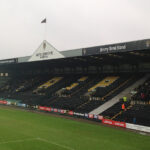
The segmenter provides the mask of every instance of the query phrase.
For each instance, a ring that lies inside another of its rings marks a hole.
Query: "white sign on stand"
[[[126,123],[126,128],[131,129],[138,130],[139,131],[146,132],[150,133],[150,127],[140,125],[130,124],[131,123]]]
[[[42,43],[37,50],[36,50],[28,61],[35,61],[46,60],[53,59],[64,58],[64,55],[63,55],[55,48],[49,43],[47,41],[43,41]]]

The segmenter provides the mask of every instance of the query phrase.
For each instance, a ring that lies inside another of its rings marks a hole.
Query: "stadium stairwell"
[[[111,118],[111,120],[113,120],[123,113],[123,112],[128,110],[132,108],[131,107],[134,105],[129,105],[124,111],[122,110]]]

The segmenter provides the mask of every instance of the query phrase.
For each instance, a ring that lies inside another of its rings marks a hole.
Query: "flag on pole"
[[[46,21],[46,17],[45,19],[40,22],[42,23],[46,23],[47,19]]]

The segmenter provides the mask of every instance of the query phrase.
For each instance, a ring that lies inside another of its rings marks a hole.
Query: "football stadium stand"
[[[83,114],[89,113],[103,116],[108,119],[119,121],[150,126],[150,78],[144,78],[150,71],[150,39],[115,44],[90,47],[66,51],[60,52],[46,41],[43,41],[39,48],[35,52],[32,56],[28,56],[23,58],[0,60],[0,95],[1,99],[9,100],[14,104],[21,103],[28,107],[49,107],[71,111]]]
[[[150,111],[150,97],[149,93],[150,79],[149,77],[145,82],[137,87],[131,91],[130,92],[130,98],[125,100],[124,101],[124,97],[117,103],[102,113],[105,117],[114,120],[124,121],[126,122],[135,123],[143,125],[149,125],[150,123],[150,119],[149,115]]]

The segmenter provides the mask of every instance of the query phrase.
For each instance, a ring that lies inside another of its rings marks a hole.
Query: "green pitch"
[[[0,150],[150,150],[150,137],[126,131],[124,131],[107,127],[80,122],[75,121],[67,119],[59,118],[54,117],[42,114],[38,114],[24,111],[0,107]]]

